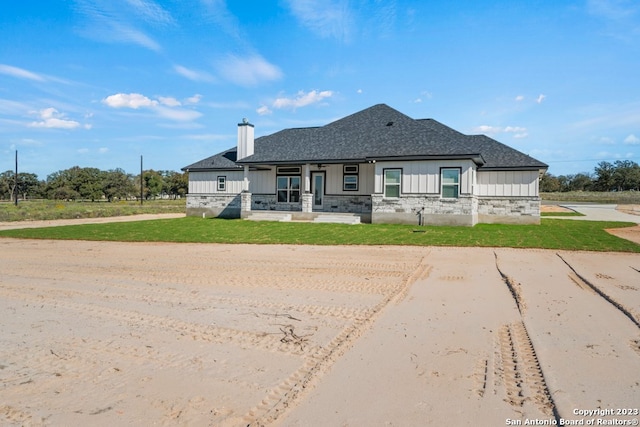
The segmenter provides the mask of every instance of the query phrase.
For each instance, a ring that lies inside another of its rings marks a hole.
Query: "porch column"
[[[306,163],[304,169],[305,176],[304,181],[304,186],[303,191],[301,196],[302,208],[302,212],[306,212],[310,213],[313,209],[313,196],[311,192],[310,166],[310,164]]]
[[[249,177],[248,179],[249,172],[249,167],[248,165],[244,165],[244,173],[242,189],[243,192],[248,192],[249,190]]]
[[[311,186],[310,169],[310,165],[308,162],[305,166],[304,170],[305,174],[304,183],[304,187],[303,189],[304,193],[310,193],[311,191]]]
[[[241,198],[240,203],[241,201],[241,208],[240,217],[244,219],[250,215],[251,211],[252,200],[251,202],[252,195],[249,191],[249,181],[248,176],[249,170],[249,166],[245,164],[244,169],[244,177],[242,187]]]

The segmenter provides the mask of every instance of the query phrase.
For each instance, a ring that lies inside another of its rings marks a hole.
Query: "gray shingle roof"
[[[237,146],[222,152],[199,161],[183,168],[184,171],[195,170],[205,171],[208,170],[220,170],[241,169],[244,167],[236,163],[237,151]]]
[[[182,170],[236,169],[242,164],[258,165],[262,164],[363,162],[368,160],[405,159],[471,158],[484,168],[546,168],[546,165],[520,152],[483,135],[467,136],[431,119],[415,120],[383,104],[379,104],[320,127],[288,129],[255,139],[255,153],[235,163],[236,147],[186,167]]]
[[[539,169],[547,169],[548,165],[534,158],[495,140],[485,135],[465,135],[433,119],[419,119],[418,121],[434,130],[450,137],[458,139],[462,138],[466,139],[469,149],[479,151],[485,161],[481,168],[482,170],[495,169],[520,169],[524,168]]]

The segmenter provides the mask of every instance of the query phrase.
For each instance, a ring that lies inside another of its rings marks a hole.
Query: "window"
[[[217,191],[223,192],[226,191],[226,176],[218,176],[217,179]]]
[[[287,167],[283,166],[279,166],[278,168],[277,166],[277,174],[281,174],[286,175],[286,174],[291,175],[300,175],[301,173],[301,167],[299,166]]]
[[[386,169],[384,172],[384,197],[391,198],[400,198],[401,180],[401,169]]]
[[[358,173],[359,169],[358,165],[343,165],[343,191],[358,191]]]
[[[441,194],[443,198],[459,198],[460,180],[460,169],[441,169],[441,177]]]
[[[358,189],[358,175],[344,175],[343,190],[346,191],[357,191]]]
[[[344,165],[343,168],[343,173],[346,174],[357,174],[359,170],[359,165],[355,164],[357,165]]]
[[[300,184],[301,180],[300,176],[277,176],[277,201],[284,203],[296,203],[300,201]]]

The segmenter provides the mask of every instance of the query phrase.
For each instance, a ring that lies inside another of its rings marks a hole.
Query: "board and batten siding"
[[[344,173],[343,164],[329,164],[319,169],[312,167],[310,172],[316,172],[320,171],[325,173],[325,194],[330,195],[368,195],[372,194],[374,186],[373,174],[375,165],[371,164],[362,163],[358,165],[358,191],[344,191]]]
[[[473,162],[469,160],[455,161],[424,161],[413,161],[379,162],[375,162],[375,193],[383,193],[384,169],[402,169],[401,186],[401,193],[406,194],[440,194],[440,178],[441,168],[461,168],[460,186],[460,194],[469,194],[472,192],[475,170]]]
[[[512,197],[516,196],[523,197],[535,197],[539,196],[539,186],[538,182],[539,172],[536,170],[532,171],[477,171],[477,184],[476,195],[481,196],[497,196]]]
[[[219,171],[193,172],[189,172],[189,194],[237,194],[241,192],[243,183],[244,175],[244,171]],[[250,184],[249,191],[256,194],[275,194],[275,170],[249,171],[249,180]],[[226,176],[226,187],[225,191],[218,191],[217,186],[217,178],[220,176]]]

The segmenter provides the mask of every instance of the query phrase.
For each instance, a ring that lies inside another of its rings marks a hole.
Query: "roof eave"
[[[311,159],[277,160],[258,161],[244,160],[237,161],[236,163],[244,165],[244,164],[251,165],[289,165],[312,164],[332,164],[355,163],[364,163],[368,160],[364,158],[352,158],[350,159]]]
[[[480,169],[483,171],[524,171],[522,170],[534,171],[547,170],[549,166],[545,165],[544,166],[540,165],[534,165],[528,166],[522,165],[524,166],[484,166]]]
[[[477,153],[471,154],[443,155],[416,155],[394,156],[373,156],[367,157],[366,161],[395,161],[400,160],[400,161],[431,160],[471,160],[478,165],[484,165],[485,162],[481,154]]]

